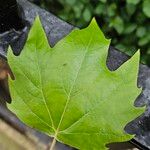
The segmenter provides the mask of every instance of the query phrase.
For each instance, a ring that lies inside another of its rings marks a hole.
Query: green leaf
[[[94,11],[96,13],[94,14],[101,15],[105,10],[105,5],[101,3],[99,3],[96,7]]]
[[[127,0],[127,3],[136,5],[137,4],[141,1],[139,0]]]
[[[129,34],[133,32],[137,27],[137,25],[135,24],[127,24],[124,31],[124,34]]]
[[[150,18],[150,0],[144,0],[143,3],[143,11],[146,16]]]
[[[120,34],[123,32],[124,28],[124,23],[122,19],[123,18],[121,18],[118,16],[114,18],[111,22],[109,26],[112,27],[114,27],[116,31]]]
[[[126,8],[127,12],[129,15],[133,15],[133,14],[136,10],[136,5],[132,4],[130,4],[130,3],[126,5]],[[128,17],[129,19],[129,16]]]
[[[147,35],[141,38],[138,42],[139,46],[141,46],[145,45],[150,42],[150,35],[148,33]]]
[[[92,16],[91,12],[89,8],[86,8],[83,13],[83,16],[84,20],[88,22],[88,20],[89,22]]]
[[[136,33],[137,37],[143,37],[146,33],[146,28],[144,27],[141,27],[137,28],[137,29]]]
[[[72,5],[74,5],[76,2],[76,0],[65,0],[67,4]]]
[[[115,3],[112,3],[107,9],[108,16],[112,17],[113,16],[117,13],[116,12],[117,7]]]
[[[106,150],[106,144],[114,142],[120,142],[129,140],[134,137],[124,132],[125,125],[143,112],[143,108],[135,108],[133,105],[134,101],[142,90],[137,88],[137,77],[139,65],[139,51],[128,61],[117,70],[112,72],[107,68],[106,63],[107,56],[110,40],[106,39],[94,19],[87,28],[81,30],[76,29],[66,37],[59,42],[52,48],[49,45],[45,34],[39,19],[38,17],[33,25],[24,48],[20,56],[14,56],[11,50],[8,51],[8,62],[15,76],[15,80],[13,81],[9,79],[10,90],[13,101],[9,107],[24,123],[45,133],[55,138],[51,146],[51,150],[55,144],[56,140],[72,146],[78,149],[87,150]]]
[[[102,2],[102,3],[106,3],[108,1],[106,0],[98,0]]]

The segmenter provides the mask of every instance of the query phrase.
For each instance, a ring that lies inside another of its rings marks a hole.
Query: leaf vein
[[[88,48],[91,43],[92,39],[92,36],[91,36],[89,41],[87,45],[88,46],[84,46],[86,47],[85,50],[84,54],[79,67],[74,80],[69,92],[67,99],[66,104],[64,108],[64,112],[63,110],[62,115],[59,123],[55,134],[54,138],[55,140],[59,131],[60,126],[62,122],[66,111],[69,103],[72,91],[75,85],[76,81],[78,77],[78,75],[81,69],[87,53],[88,52]]]
[[[23,100],[22,101],[27,107],[31,112],[33,115],[34,115],[42,122],[47,126],[51,128],[55,131],[55,129],[45,122],[40,116],[35,113],[25,101],[20,95],[16,89],[14,87],[14,89],[19,97]]]

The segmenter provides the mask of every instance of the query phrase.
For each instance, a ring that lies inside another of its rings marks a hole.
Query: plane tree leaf
[[[44,31],[41,24],[39,17],[37,17],[31,29],[26,43],[20,56],[15,56],[9,48],[8,54],[8,61],[16,79],[14,80],[9,79],[9,83],[12,100],[12,104],[8,106],[22,121],[31,127],[35,128],[53,137],[53,141],[50,149],[53,150],[56,140],[82,150],[107,150],[106,144],[114,142],[120,142],[129,140],[134,137],[124,132],[124,128],[126,124],[138,116],[143,112],[143,108],[134,108],[134,101],[140,93],[141,89],[137,88],[137,77],[139,65],[139,51],[128,61],[123,64],[120,68],[113,72],[108,69],[106,65],[106,60],[110,43],[110,40],[106,39],[96,23],[94,19],[88,27],[82,30],[76,29],[67,36],[58,42],[54,47],[50,47]]]

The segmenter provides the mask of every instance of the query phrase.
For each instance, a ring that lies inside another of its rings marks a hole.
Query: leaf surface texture
[[[76,29],[67,36],[58,42],[54,47],[50,47],[39,18],[37,17],[31,29],[26,43],[20,56],[14,56],[11,50],[9,48],[8,57],[8,61],[15,77],[14,81],[10,79],[9,81],[11,96],[13,100],[11,105],[9,107],[23,122],[30,126],[48,134],[49,135],[54,137],[54,139],[82,150],[107,150],[106,144],[114,142],[120,142],[129,140],[134,136],[125,133],[124,129],[125,125],[143,112],[143,108],[135,108],[133,105],[135,100],[142,90],[137,88],[137,77],[139,65],[139,51],[128,61],[115,71],[111,71],[106,67],[106,62],[110,40],[107,40],[99,28],[94,19],[88,27],[82,30]]]

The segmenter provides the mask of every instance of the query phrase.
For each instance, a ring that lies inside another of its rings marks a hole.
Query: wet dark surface
[[[9,44],[11,45],[13,49],[15,54],[18,55],[23,47],[24,44],[27,36],[27,34],[34,19],[36,15],[42,16],[41,19],[46,32],[51,45],[52,46],[64,36],[68,34],[73,28],[74,27],[70,25],[59,19],[53,15],[38,7],[25,0],[18,0],[18,6],[19,14],[22,19],[22,21],[26,26],[21,30],[14,30],[14,28],[10,29],[9,33],[8,31],[0,35],[0,55],[6,57],[6,53],[8,45]],[[9,21],[8,22],[9,24]]]
[[[16,29],[14,30],[19,30],[23,28],[24,27],[23,23],[20,18],[18,12],[17,3],[16,5],[16,0],[0,0],[0,33],[10,30],[12,28]]]
[[[24,44],[27,37],[27,34],[34,19],[37,14],[39,15],[41,19],[48,38],[51,46],[54,46],[58,41],[69,33],[74,27],[68,24],[56,17],[50,13],[45,11],[34,5],[25,0],[18,0],[19,9],[18,7],[20,17],[22,18],[21,23],[22,21],[25,25],[24,29],[15,30],[12,28],[8,31],[2,34],[0,34],[0,54],[1,56],[6,58],[6,53],[8,45],[9,44],[11,45],[15,54],[18,55],[23,47]],[[135,140],[150,149],[150,68],[144,65],[140,65],[140,68],[138,80],[138,86],[143,88],[143,92],[142,93],[137,99],[135,103],[135,106],[142,106],[146,105],[147,107],[146,112],[141,116],[130,123],[126,126],[126,130],[127,132],[132,134],[136,134]],[[111,47],[110,46],[109,52],[108,59],[107,63],[110,70],[114,70],[118,68],[121,64],[129,58],[128,56],[118,51]],[[42,139],[43,139],[44,134],[43,136],[41,133]],[[40,134],[36,132],[35,132],[35,134]],[[128,90],[124,92],[128,92]]]

